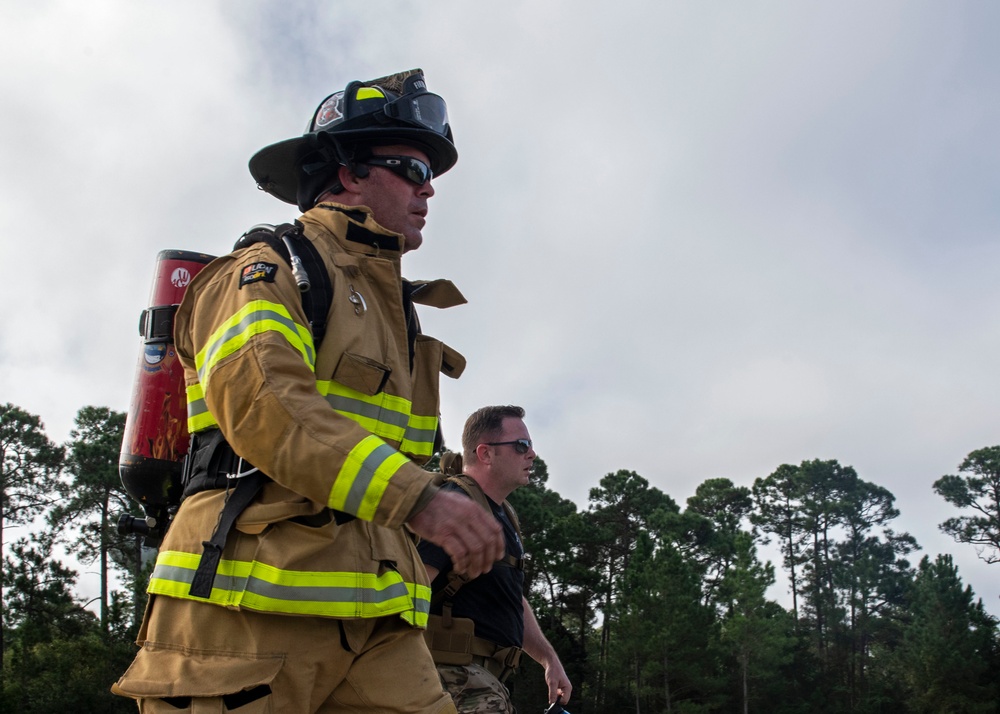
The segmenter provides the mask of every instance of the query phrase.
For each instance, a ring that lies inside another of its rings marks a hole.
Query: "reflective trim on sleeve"
[[[355,421],[369,432],[389,441],[399,444],[399,450],[416,457],[429,457],[433,454],[438,425],[438,416],[420,416],[412,413],[412,404],[409,400],[382,392],[371,396],[352,389],[334,381],[317,380],[317,389],[337,412]]]
[[[361,617],[368,618],[397,614],[413,626],[426,627],[430,605],[431,590],[426,586],[404,581],[398,572],[389,570],[382,574],[354,572],[318,572],[285,570],[256,561],[241,561],[221,559],[211,594],[207,601],[221,606],[240,607],[265,612],[345,618]],[[190,585],[200,560],[200,555],[175,551],[161,551],[158,556],[148,589],[148,593],[206,602],[189,594]]]
[[[330,508],[354,515],[363,520],[372,520],[390,479],[410,459],[376,436],[368,436],[356,445],[349,453],[334,482],[327,504]]]
[[[194,384],[186,387],[188,432],[192,434],[210,428],[218,428],[218,423],[214,417],[209,411],[205,402],[204,393],[200,384]]]
[[[253,300],[218,327],[195,357],[195,365],[202,388],[207,388],[212,370],[223,359],[245,346],[253,336],[270,332],[275,332],[283,336],[293,348],[299,352],[310,369],[315,370],[315,352],[312,337],[308,328],[295,322],[284,305],[262,300]]]

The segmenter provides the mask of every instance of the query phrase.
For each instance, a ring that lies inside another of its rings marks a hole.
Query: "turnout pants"
[[[396,714],[436,714],[457,712],[450,697],[442,688],[421,630],[410,627],[399,616],[350,620],[286,616],[232,610],[210,604],[153,595],[139,639],[142,647],[132,665],[111,689],[117,694],[137,698],[140,714],[218,714],[233,711],[243,714],[291,713],[340,714],[375,711]]]

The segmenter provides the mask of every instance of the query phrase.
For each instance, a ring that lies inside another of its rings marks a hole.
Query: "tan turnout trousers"
[[[382,712],[388,714],[438,714],[457,712],[450,696],[444,692],[421,631],[406,624],[399,616],[347,620],[313,617],[292,617],[231,610],[213,605],[153,596],[147,619],[148,627],[139,637],[146,642],[133,664],[113,688],[116,693],[137,698],[140,714],[217,714],[233,711],[243,714],[343,714],[359,712]]]

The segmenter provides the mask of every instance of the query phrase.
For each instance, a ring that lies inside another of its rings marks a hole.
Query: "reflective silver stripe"
[[[355,416],[372,420],[402,430],[403,436],[400,441],[405,442],[429,444],[433,445],[436,434],[436,429],[421,429],[410,424],[413,415],[381,407],[371,403],[336,394],[328,394],[325,398],[334,409],[348,416]],[[396,440],[397,434],[376,431],[377,435]]]
[[[376,473],[385,461],[398,453],[395,449],[387,444],[382,444],[370,453],[365,459],[352,482],[343,510],[348,513],[356,514],[360,512],[365,495]]]
[[[406,429],[405,440],[414,443],[422,443],[433,444],[436,434],[436,430],[424,429],[408,426]]]
[[[364,401],[350,398],[342,395],[330,394],[326,398],[334,409],[378,421],[405,430],[408,423],[409,415],[396,411],[383,409],[377,405],[371,404]]]
[[[193,401],[189,401],[187,405],[188,418],[191,419],[208,412],[208,408],[204,398]]]

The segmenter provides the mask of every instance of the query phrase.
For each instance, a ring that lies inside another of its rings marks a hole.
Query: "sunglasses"
[[[499,442],[488,442],[484,445],[498,446],[501,445],[513,445],[515,452],[519,454],[526,454],[532,447],[532,441],[528,439],[518,439],[518,440]]]
[[[371,157],[360,163],[367,165],[384,167],[405,179],[419,186],[423,186],[428,181],[433,178],[433,171],[427,164],[416,158],[408,156],[386,156],[380,155]]]

